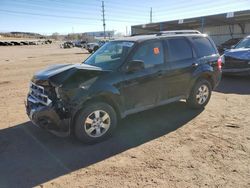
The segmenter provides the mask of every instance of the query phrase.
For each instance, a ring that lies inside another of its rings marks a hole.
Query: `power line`
[[[141,12],[137,12],[140,11],[142,11],[142,9],[148,9],[148,7],[153,7],[156,12],[159,13],[159,12],[164,13],[169,10],[174,10],[182,8],[191,7],[195,6],[200,7],[203,5],[204,5],[204,0],[202,4],[196,3],[192,3],[186,0],[178,1],[178,4],[174,4],[174,5],[171,4],[167,6],[165,5],[160,6],[156,6],[150,2],[150,6],[145,6],[145,3],[148,1],[144,2],[142,7],[142,3],[139,3],[138,6],[134,6],[132,7],[129,5],[123,4],[119,2],[116,2],[115,4],[106,0],[105,3],[107,6],[105,7],[106,9],[110,7],[112,10],[112,12],[116,10],[114,9],[120,8],[119,11],[138,11],[136,12],[137,14]],[[70,1],[64,1],[64,2],[56,0],[53,0],[52,2],[63,6],[64,8],[65,6],[65,4],[70,5],[77,5],[78,8],[80,5],[92,7],[98,7],[98,5],[96,4],[89,4],[89,3],[94,1],[90,1],[82,3],[78,3]],[[21,0],[15,1],[17,0],[11,0],[13,1],[20,2],[20,1],[24,2],[37,3],[41,2],[43,6],[44,5],[44,1],[40,0],[32,1],[25,0]],[[248,0],[237,0],[240,1],[248,2]],[[206,0],[207,3],[208,1],[211,5],[211,0]],[[133,2],[134,5],[137,5],[137,1]],[[101,2],[101,0],[96,0],[96,2]],[[218,1],[217,0],[216,5],[218,5]],[[81,7],[84,8],[86,7]],[[125,8],[126,10],[123,9]]]
[[[119,21],[123,22],[127,22],[127,23],[131,21],[131,19],[127,19],[131,17],[135,20],[141,19],[141,20],[146,18],[146,17],[145,13],[139,12],[140,14],[139,16],[137,10],[136,15],[132,13],[135,13],[135,11],[129,9],[127,10],[114,9],[110,10],[110,9],[106,7],[106,10],[108,10],[108,15],[111,17],[115,17],[117,16],[114,12],[122,13],[124,15],[119,14],[119,18],[123,17],[127,18],[124,20],[120,19],[120,20],[113,19],[113,21],[117,22]],[[156,16],[160,19],[164,19],[163,16],[172,12],[177,11],[175,10],[158,11],[160,10],[156,11]],[[52,9],[57,8],[59,7],[44,7],[39,5],[33,3],[33,4],[27,4],[25,5],[32,6],[38,6],[40,9],[40,7]],[[178,6],[178,11],[184,9],[186,9],[185,3],[181,5],[183,6]],[[65,14],[65,12],[78,13],[77,11],[73,11],[67,10],[68,11],[62,10]],[[198,6],[196,7],[201,6],[198,4],[194,5],[189,3],[189,5],[193,7]],[[92,12],[91,10],[87,9],[87,10],[85,9],[86,12]],[[173,6],[168,6],[168,8],[175,7]],[[217,4],[214,4],[214,6],[215,8]],[[76,4],[81,4],[79,3],[73,3]],[[246,1],[242,0],[240,0],[244,2]],[[116,6],[120,6],[118,5],[116,4]],[[83,10],[79,10],[79,12],[81,11]],[[144,14],[145,15],[140,15],[142,14]],[[18,3],[20,3],[19,1]],[[57,3],[59,3],[58,1]],[[32,10],[34,10],[33,8]],[[112,20],[112,18],[110,19]],[[26,8],[27,10],[27,7]]]
[[[213,11],[213,15],[215,10],[217,15],[218,14],[225,13],[224,9],[228,8],[226,7],[231,7],[231,5],[229,4],[227,5],[219,6],[215,6],[215,8],[209,8],[201,9],[197,9],[192,11],[192,14],[197,13],[203,12],[202,13],[204,14],[199,14],[198,17],[204,16],[208,15],[203,13],[206,11],[210,11],[209,12]],[[188,13],[184,11],[180,11],[180,13],[178,13],[178,15],[180,18],[183,14],[184,15]],[[160,17],[159,19],[165,19],[161,17],[165,16],[163,15],[158,16],[160,15],[157,16]],[[171,13],[175,11],[173,10],[169,11],[166,13]],[[195,16],[190,16],[192,17],[188,17],[185,19],[189,18],[193,18]],[[218,13],[217,10],[220,10]],[[242,1],[241,3],[243,3]],[[238,9],[237,11],[239,11]]]
[[[100,19],[90,18],[86,18],[88,17],[84,18],[83,17],[67,16],[56,15],[50,14],[45,14],[33,13],[20,11],[16,11],[6,10],[0,9],[1,12],[15,13],[22,14],[31,15],[38,16],[53,17],[64,18],[75,19],[79,19],[94,20],[98,20]]]
[[[82,12],[82,9],[78,11],[78,9],[73,11],[72,9],[70,10],[66,9],[62,9],[59,7],[47,7],[35,4],[27,4],[23,2],[10,2],[10,4],[13,4],[13,7],[16,7],[28,10],[35,11],[36,14],[38,10],[39,11],[48,10],[50,11],[52,10],[54,11],[56,10],[65,13],[70,13],[72,16],[72,13],[77,14],[81,12]],[[121,14],[127,14],[129,15],[128,16],[132,15],[134,17],[132,18],[144,19],[146,16],[144,12],[143,14],[145,15],[134,15],[132,14],[136,12],[135,11],[131,12],[131,14],[129,10],[129,14],[128,13],[128,11],[124,11],[126,12]],[[113,13],[117,11],[109,10],[108,11],[110,16],[117,17],[117,16],[118,15]],[[84,13],[89,12],[89,13],[93,13],[93,10],[87,9],[88,10],[84,10]],[[122,12],[118,10],[117,14]],[[107,10],[107,8],[105,5],[105,10]],[[78,6],[77,8],[79,8]],[[98,8],[97,6],[96,8]]]
[[[121,9],[117,10],[113,8],[112,10],[108,7],[105,7],[107,11],[108,9],[109,15],[115,15],[114,12],[118,12],[119,13],[124,12],[124,15],[127,19],[127,15],[125,15],[126,14],[130,13],[129,12],[134,13],[135,13],[135,11],[131,10],[132,9],[123,10]],[[33,4],[37,2],[32,1],[32,4],[26,4],[24,3],[29,1],[23,1],[21,2],[17,2],[15,3],[19,3],[23,4],[22,3],[28,6],[36,6],[40,8],[40,7],[45,8],[54,9],[56,8],[57,9],[61,7],[45,7],[37,4]],[[136,15],[133,14],[133,17],[140,18],[142,19],[146,17],[145,13],[140,12],[136,11],[136,14]],[[155,11],[158,16],[162,16],[160,15],[165,14],[170,12],[177,11],[175,10],[171,10],[159,11],[159,9],[156,11]],[[179,8],[177,10],[179,10],[187,7],[184,2],[184,4],[177,6],[169,6],[167,7],[168,9],[172,7],[172,8],[175,7]],[[200,4],[195,4],[189,3],[189,5],[193,7],[200,6]],[[66,12],[71,12],[78,13],[77,11],[63,10],[62,11]],[[87,9],[83,10],[86,12],[91,12],[91,10]],[[83,4],[77,3],[73,3],[76,4],[82,5]],[[84,6],[86,6],[90,4],[84,4]],[[120,6],[116,4],[116,6],[117,6],[119,7]],[[242,0],[240,0],[244,2],[246,1]],[[95,8],[98,7],[94,5]],[[59,3],[63,3],[61,2],[56,2]],[[78,11],[82,11],[82,9]],[[217,5],[217,2],[216,4],[213,5]],[[93,6],[93,4],[90,5],[92,6]],[[66,3],[69,4],[69,2]],[[144,15],[141,15],[142,13]],[[8,2],[11,3],[13,2]],[[64,5],[63,8],[65,7]],[[33,8],[32,10],[34,10]],[[132,14],[128,14],[130,15]],[[140,15],[138,15],[139,13]],[[79,6],[78,7],[79,9]],[[112,9],[112,6],[111,7]],[[27,7],[26,8],[27,10]]]
[[[54,10],[63,11],[63,13],[67,12],[72,13],[79,13],[74,10],[80,10],[79,11],[79,12],[83,10],[81,9],[75,9],[75,7],[73,11],[72,9],[68,10],[70,9],[65,9],[65,5],[64,7],[60,6],[53,7],[49,6],[45,6],[38,4],[22,2],[18,2],[12,1],[8,3],[13,4],[13,7],[18,8],[24,7],[27,10],[29,10],[30,7],[34,7],[38,9],[31,8],[33,9],[30,9],[34,11],[39,10],[51,10],[49,11]],[[88,9],[83,11],[85,12],[83,13],[88,12],[93,12],[93,10],[90,10]]]
[[[51,11],[52,9],[54,12],[55,8],[57,11],[61,11],[65,14],[66,13],[71,13],[78,14],[83,10],[75,11],[66,9],[62,9],[57,7],[46,7],[35,4],[26,4],[23,2],[9,2],[15,7],[19,7],[17,8],[25,7],[26,10],[35,11],[36,14],[37,12],[38,11],[47,10]],[[129,15],[125,17],[127,18],[133,16],[133,19],[137,18],[140,19],[145,19],[146,16],[142,16],[138,15],[134,16],[131,14],[129,14]],[[89,9],[88,10],[84,10],[84,12],[93,13],[93,11]],[[114,14],[107,14],[111,17],[115,17],[118,15]],[[113,11],[108,11],[111,13],[113,13]],[[119,15],[120,17],[123,15]],[[20,4],[17,3],[22,3]],[[21,7],[19,6],[21,5]],[[33,8],[34,7],[36,8]],[[125,16],[125,13],[124,14]]]
[[[84,20],[82,19],[89,20],[100,20],[96,18],[83,17],[73,16],[65,16],[57,15],[47,14],[33,13],[20,11],[16,11],[6,10],[0,9],[0,12],[5,12],[9,13],[22,14],[27,15],[38,16],[51,17],[64,18],[69,19],[73,19]],[[130,20],[114,19],[108,19],[108,21],[117,22],[122,22],[129,23],[132,21]]]
[[[77,3],[70,1],[71,2],[67,1],[60,2],[62,1],[56,1],[54,0],[50,2],[57,5],[55,6],[62,5],[64,8],[66,4],[67,5],[76,5],[78,8],[81,4],[82,5],[89,7],[98,7],[98,4],[90,4],[88,3],[92,1],[90,1],[82,3]],[[44,5],[44,1],[42,0],[35,0],[37,1],[31,0],[32,1],[26,0],[13,0],[11,1],[19,2],[30,3],[28,4],[33,3],[33,4],[36,3],[34,4],[38,3],[38,5]]]
[[[121,14],[122,13],[126,16],[142,17],[146,17],[147,15],[146,11],[139,10],[123,9],[119,9],[106,6],[105,7],[105,8],[110,15],[115,15],[117,13]],[[144,9],[146,10],[149,8]]]
[[[56,24],[57,22],[70,24],[83,25],[83,24],[89,26],[95,26],[98,24],[92,23],[81,22],[77,22],[73,21],[75,22],[69,21],[61,20],[61,18],[53,17],[48,17],[50,18],[45,17],[41,17],[40,19],[45,20],[52,21],[51,19],[57,19],[56,20]],[[13,15],[19,14],[18,15],[20,14],[18,13],[11,13],[5,12],[4,14]],[[37,18],[31,17],[29,17],[29,19],[33,19],[37,20]],[[54,24],[54,20],[53,21]]]
[[[173,6],[169,6],[165,8],[163,7],[156,9],[155,13],[156,12],[161,14],[165,14],[167,13],[181,11],[190,8],[191,6],[193,10],[191,11],[196,11],[198,10],[203,11],[203,7],[205,4],[207,8],[207,5],[203,2],[205,2],[209,3],[209,7],[208,9],[212,10],[211,6],[212,7],[221,7],[223,11],[224,9],[223,7],[227,6],[231,6],[231,4],[227,4],[221,3],[221,4],[216,1],[207,0],[202,2],[204,3],[202,4],[194,3],[184,4]],[[249,1],[250,0],[238,0],[237,3],[238,4],[245,3]],[[222,4],[222,8],[221,6]],[[166,10],[163,10],[164,9]]]
[[[36,4],[36,2],[32,2],[28,3],[27,1],[17,1],[13,0],[7,3],[14,5],[12,6],[16,8],[20,8],[20,6],[23,6],[27,11],[31,6],[32,8],[32,11],[37,10],[41,10],[41,8],[44,10],[55,10],[62,11],[65,13],[69,12],[70,13],[77,13],[82,12],[82,11],[84,7],[80,7],[78,6],[73,8],[74,10],[73,12],[72,7],[69,11],[68,6],[65,10],[65,6],[44,6],[44,4]],[[142,17],[144,18],[145,17],[145,13],[139,12],[135,10],[129,10],[131,9],[123,10],[113,9],[106,6],[105,5],[105,9],[109,11],[110,14],[114,15],[113,13],[122,13],[126,14],[132,12],[130,13],[135,13],[138,15],[132,15],[139,18]],[[93,13],[93,10],[84,8],[84,13]],[[95,10],[97,10],[98,6],[97,4],[95,7],[94,5]],[[34,9],[33,7],[37,8],[38,9]],[[85,4],[84,5],[85,7]]]
[[[97,4],[89,4],[91,1],[86,2],[82,3],[78,3],[70,1],[59,1],[53,0],[52,3],[56,4],[57,8],[58,6],[58,5],[64,8],[66,4],[70,6],[74,6],[74,5],[79,8],[79,7],[84,8],[87,6],[88,7],[93,7],[95,8],[100,6]],[[115,5],[114,3],[104,7],[109,7],[115,9],[120,8],[120,10],[121,10],[125,8],[129,10],[139,11],[140,10],[144,9],[148,9],[148,7],[142,7],[144,6],[136,7],[132,7],[127,5],[119,4],[117,1]],[[17,3],[23,2],[21,3],[26,3],[27,5],[33,3],[31,4],[40,5],[44,5],[44,1],[42,0],[31,1],[27,0],[13,0],[7,3],[11,3],[13,1]],[[105,3],[106,5],[106,0]],[[100,1],[101,3],[101,0]]]

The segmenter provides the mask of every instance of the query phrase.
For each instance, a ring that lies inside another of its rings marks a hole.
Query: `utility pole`
[[[105,27],[106,29],[105,18],[105,12],[104,5],[104,1],[102,1],[102,15],[103,27],[104,35],[104,39],[106,39],[106,34]]]
[[[150,23],[152,23],[152,6],[150,9]]]

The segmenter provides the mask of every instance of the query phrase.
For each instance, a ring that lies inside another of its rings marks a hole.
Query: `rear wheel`
[[[198,109],[198,108],[202,108],[206,106],[210,99],[211,95],[212,88],[210,82],[204,79],[200,80],[198,80],[195,84],[192,90],[191,91],[189,98],[187,99],[187,103],[190,107]]]
[[[97,102],[95,103],[91,103],[78,114],[76,118],[75,125],[75,134],[78,139],[86,143],[96,143],[106,139],[107,138],[111,136],[115,129],[117,122],[116,112],[114,110],[109,104],[101,102]]]

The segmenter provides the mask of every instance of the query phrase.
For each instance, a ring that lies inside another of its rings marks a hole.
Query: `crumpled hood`
[[[226,51],[225,51],[224,55],[232,58],[246,60],[250,60],[250,49],[248,48],[242,48],[238,49],[233,49]]]
[[[74,67],[76,65],[70,64],[57,64],[59,65],[54,65],[40,71],[36,73],[35,74],[34,76],[39,79],[44,80],[49,78],[50,77],[65,71],[70,69]]]
[[[47,68],[36,73],[35,74],[32,79],[33,82],[48,81],[55,85],[60,85],[66,82],[69,82],[73,84],[77,82],[84,81],[85,81],[92,78],[97,76],[101,73],[107,71],[97,67],[85,64],[60,64],[58,65],[54,65]]]

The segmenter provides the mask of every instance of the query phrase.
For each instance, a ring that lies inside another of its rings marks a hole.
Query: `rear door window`
[[[194,56],[193,55],[192,48],[188,41],[184,38],[174,38],[170,39],[167,39],[168,45],[168,60],[171,61],[180,61],[190,59]]]
[[[152,42],[148,42],[144,44],[143,44],[139,47],[135,53],[132,58],[132,60],[142,60],[144,63],[145,68],[153,67],[154,66],[159,64],[163,64],[164,62],[164,53],[162,43],[161,41],[154,41]]]
[[[209,40],[208,38],[204,37],[193,37],[192,40],[193,38],[193,43],[197,53],[197,56],[199,57],[212,56],[210,55],[216,54],[216,52],[213,46]]]

